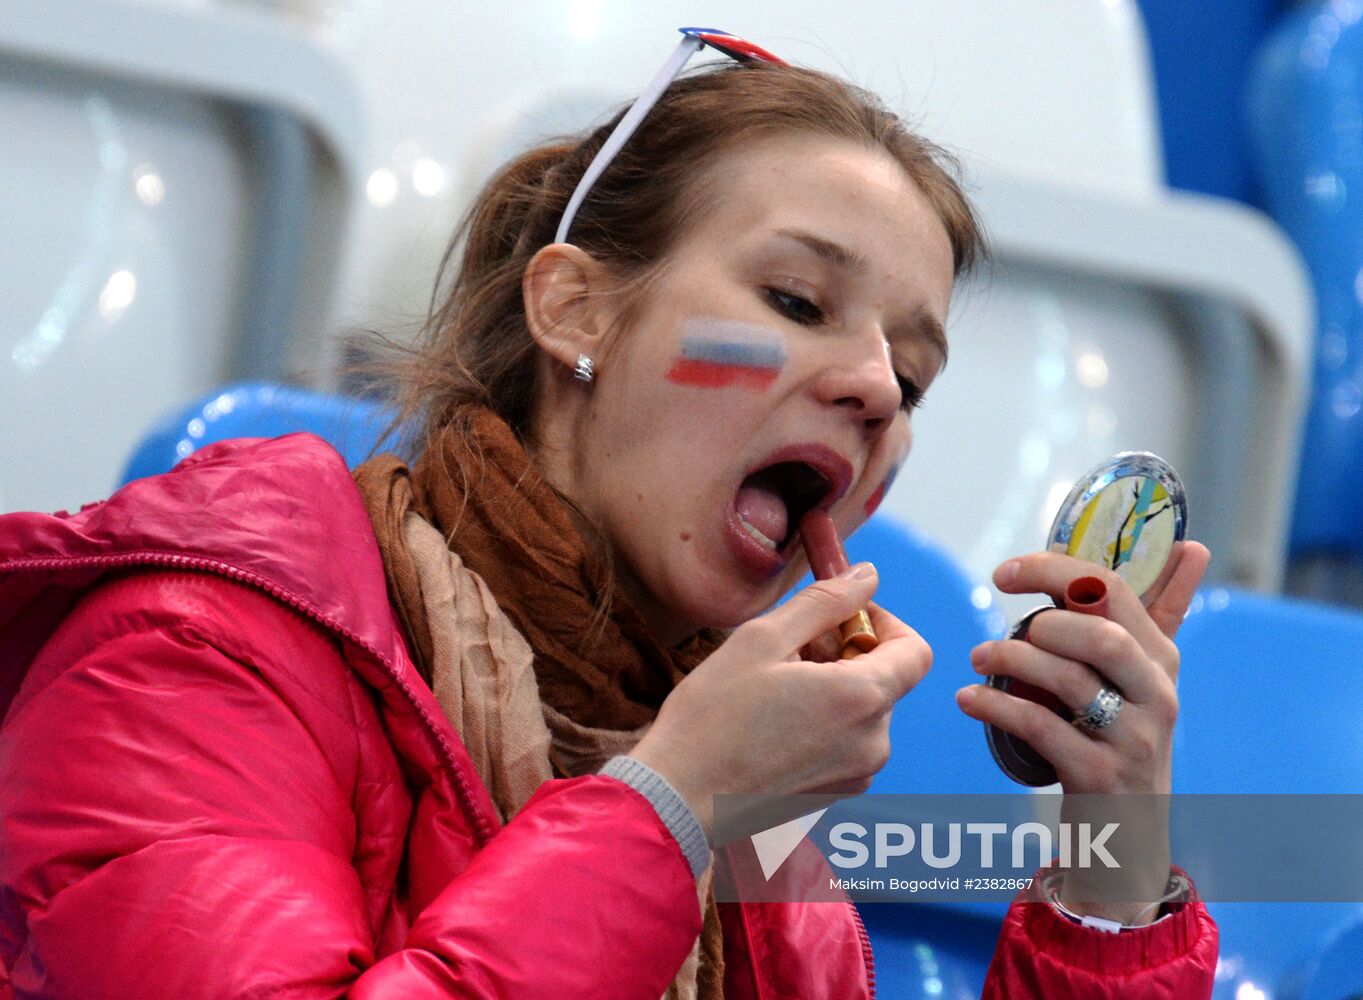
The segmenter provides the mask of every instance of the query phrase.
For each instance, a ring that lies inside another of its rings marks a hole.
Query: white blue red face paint
[[[902,465],[903,460],[899,459],[891,468],[885,478],[866,501],[864,508],[865,515],[869,518],[880,505],[895,479]]]
[[[778,332],[758,325],[718,320],[704,320],[689,323],[678,355],[666,375],[667,380],[678,384],[706,388],[736,387],[763,393],[772,385],[788,361],[784,336]]]

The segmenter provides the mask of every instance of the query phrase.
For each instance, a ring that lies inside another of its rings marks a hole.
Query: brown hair
[[[959,165],[949,154],[914,133],[872,94],[820,71],[768,63],[718,64],[675,81],[589,192],[572,225],[570,241],[604,264],[626,295],[636,295],[661,268],[672,243],[685,233],[703,199],[695,195],[709,174],[705,168],[720,155],[749,139],[801,132],[848,140],[888,152],[919,187],[942,221],[952,245],[955,274],[965,274],[987,253],[981,227],[958,181]],[[401,354],[399,360],[358,365],[355,370],[389,383],[404,453],[418,454],[464,403],[481,404],[498,413],[530,448],[537,382],[536,348],[527,327],[522,300],[522,276],[533,254],[554,240],[556,227],[576,184],[624,111],[584,137],[539,146],[516,157],[487,182],[444,253],[432,299],[432,310],[416,341],[409,345],[387,344]]]

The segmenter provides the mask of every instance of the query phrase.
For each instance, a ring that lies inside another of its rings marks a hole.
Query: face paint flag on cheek
[[[709,388],[738,387],[759,392],[767,390],[779,375],[787,359],[786,351],[779,343],[742,341],[696,337],[688,337],[683,342],[681,352],[666,375],[667,380],[678,384]]]

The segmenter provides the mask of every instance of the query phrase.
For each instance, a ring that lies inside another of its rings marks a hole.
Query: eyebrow
[[[865,259],[854,251],[842,245],[804,231],[795,229],[781,229],[776,231],[776,235],[800,243],[820,258],[844,270],[857,274],[865,273],[867,267]]]
[[[868,268],[865,258],[846,246],[799,229],[781,229],[776,231],[777,236],[800,243],[821,259],[853,274],[864,274]],[[944,368],[948,359],[948,343],[944,328],[936,318],[921,310],[915,318],[914,327],[915,332],[934,346],[940,353]]]

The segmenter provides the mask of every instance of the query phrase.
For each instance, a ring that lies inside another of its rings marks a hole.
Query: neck
[[[658,602],[639,584],[637,579],[616,559],[613,564],[616,585],[643,619],[658,642],[669,649],[677,649],[695,636],[698,630],[694,625],[681,621]]]
[[[581,480],[574,450],[569,444],[574,432],[569,421],[551,421],[543,419],[544,408],[535,420],[537,446],[530,452],[531,460],[547,482],[566,503],[575,526],[594,554],[610,570],[608,578],[636,610],[658,642],[667,648],[675,649],[693,637],[698,630],[694,625],[684,622],[654,598],[611,546],[604,532],[600,530],[589,506],[585,503],[578,485]]]

